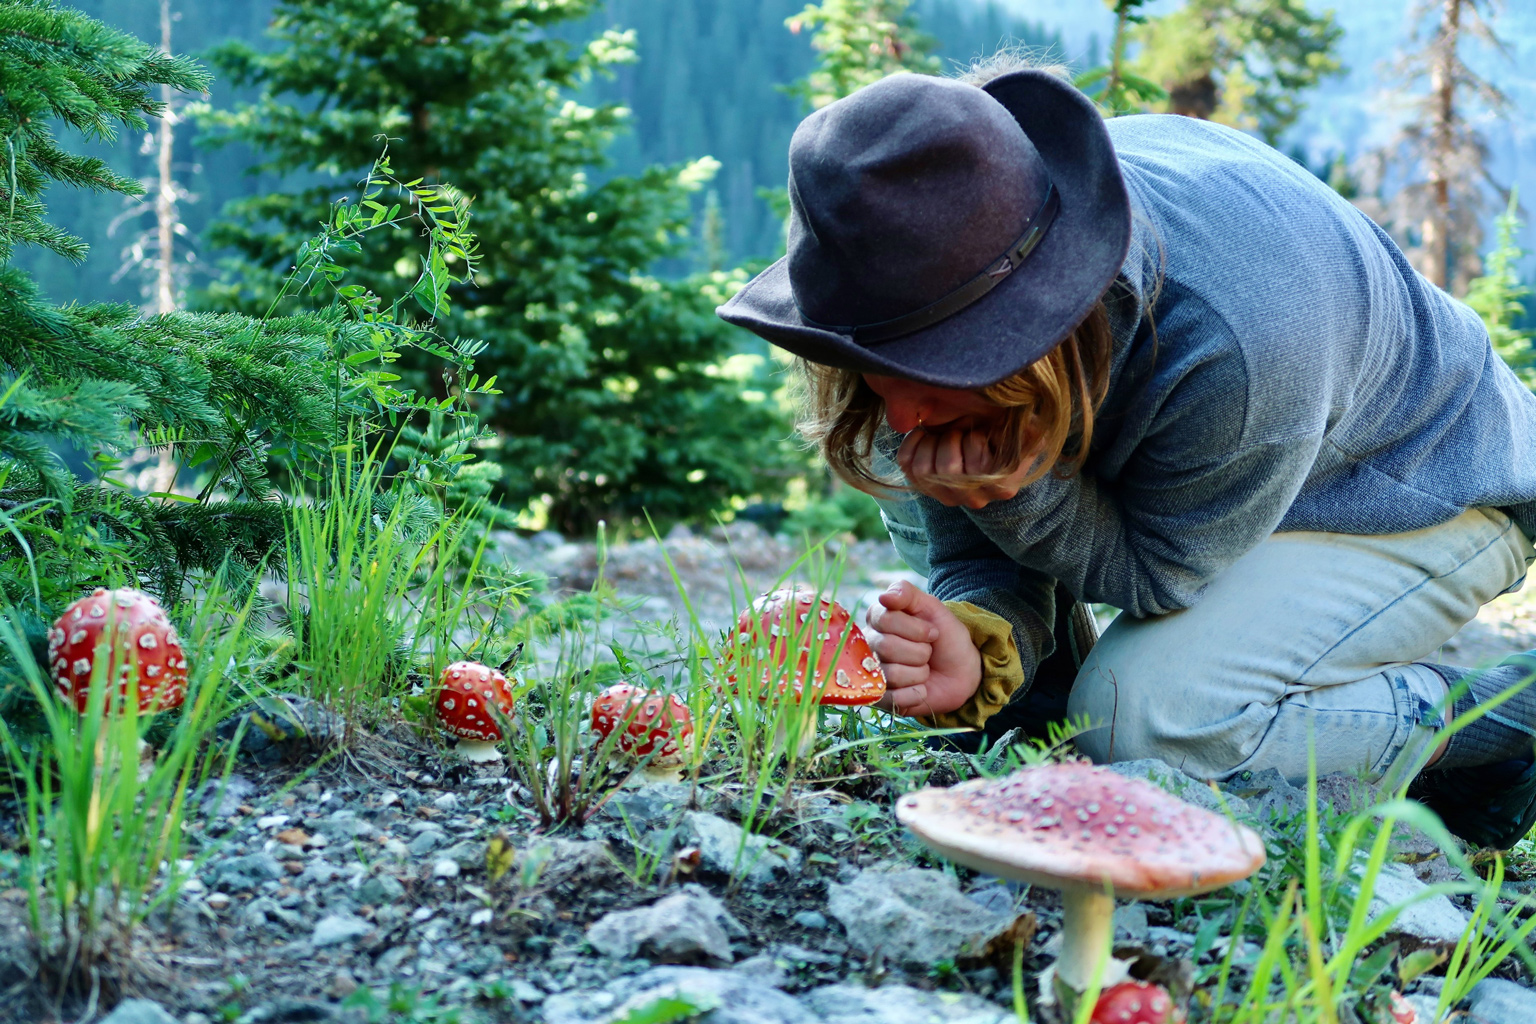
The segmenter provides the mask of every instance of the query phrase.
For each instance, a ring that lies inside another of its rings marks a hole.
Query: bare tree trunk
[[[178,215],[173,165],[175,115],[172,108],[173,91],[168,84],[161,87],[165,108],[159,122],[157,145],[157,172],[155,209],[157,233],[157,259],[153,309],[156,314],[170,313],[178,308],[174,271],[175,240]],[[157,492],[167,492],[175,481],[176,467],[169,451],[160,451],[154,467],[150,489]],[[172,22],[170,0],[160,0],[161,50],[170,54],[172,43]]]
[[[1122,78],[1124,60],[1128,31],[1129,14],[1130,6],[1122,0],[1116,7],[1116,23],[1113,37],[1109,73],[1104,96],[1111,98],[1111,102],[1117,102],[1118,92]]]
[[[1457,85],[1455,71],[1463,0],[1444,0],[1441,24],[1437,33],[1430,85],[1435,106],[1427,171],[1432,200],[1431,208],[1422,225],[1422,242],[1425,255],[1425,275],[1434,284],[1443,288],[1447,286],[1449,275],[1449,240],[1451,213],[1451,178],[1454,153],[1455,95]]]

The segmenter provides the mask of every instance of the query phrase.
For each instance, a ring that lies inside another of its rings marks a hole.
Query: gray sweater
[[[1255,139],[1220,125],[1169,115],[1144,115],[1108,121],[1137,216],[1132,248],[1109,306],[1116,344],[1110,390],[1096,421],[1092,450],[1080,473],[1065,480],[1051,475],[981,510],[949,508],[927,498],[886,508],[894,539],[911,561],[920,561],[925,540],[930,590],[942,599],[971,601],[1012,621],[1027,676],[1050,649],[1053,581],[1061,580],[1077,597],[1148,617],[1195,604],[1208,581],[1274,531],[1308,530],[1363,534],[1406,531],[1443,523],[1472,507],[1504,507],[1529,537],[1536,537],[1536,399],[1499,360],[1477,315],[1418,275],[1383,230],[1303,168]],[[1161,290],[1152,309],[1155,333],[1143,313],[1161,266]]]

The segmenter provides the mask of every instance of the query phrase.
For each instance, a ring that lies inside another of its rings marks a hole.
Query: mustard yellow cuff
[[[981,658],[981,682],[976,692],[968,702],[952,712],[917,718],[924,724],[939,728],[981,728],[985,721],[1007,704],[1025,682],[1025,676],[1020,656],[1015,643],[1011,624],[1003,617],[967,602],[951,601],[944,603],[967,628]]]

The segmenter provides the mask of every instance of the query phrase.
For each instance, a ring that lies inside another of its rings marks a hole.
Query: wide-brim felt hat
[[[1102,117],[1087,98],[1067,82],[1045,71],[1023,70],[1001,75],[982,87],[914,73],[891,76],[816,111],[799,125],[789,146],[791,217],[786,255],[750,281],[717,312],[721,317],[815,363],[957,389],[976,389],[998,382],[1040,358],[1071,334],[1113,282],[1125,259],[1131,235],[1130,206],[1120,167]]]

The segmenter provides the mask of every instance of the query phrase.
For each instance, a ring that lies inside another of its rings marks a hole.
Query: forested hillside
[[[634,29],[640,60],[620,69],[612,80],[593,82],[587,98],[624,104],[633,110],[633,131],[619,136],[611,151],[613,173],[634,174],[650,164],[679,162],[710,154],[723,164],[712,186],[719,208],[724,258],[731,263],[772,256],[779,245],[779,222],[756,191],[783,185],[787,140],[805,110],[782,86],[806,74],[814,61],[807,34],[791,34],[784,21],[804,7],[802,0],[612,0],[602,15],[572,30],[589,36],[609,27]],[[120,254],[141,225],[127,220],[108,230],[127,207],[114,197],[62,191],[50,198],[55,217],[91,244],[94,257],[78,268],[46,253],[21,256],[48,294],[62,301],[78,296],[139,302],[142,277],[120,267]],[[965,61],[1010,42],[1047,46],[1055,40],[1037,23],[1008,12],[994,0],[921,0],[912,6],[923,31],[936,40],[935,52],[947,61]],[[273,190],[279,183],[245,175],[251,156],[239,147],[209,151],[193,145],[194,125],[183,125],[177,139],[178,177],[194,197],[181,211],[194,244],[225,200]],[[261,47],[272,0],[207,0],[198,4],[177,2],[173,41],[176,50],[195,55],[230,37]],[[80,10],[149,40],[159,39],[158,0],[78,0]],[[153,173],[154,155],[139,146],[96,146],[95,151],[122,173],[143,178]],[[239,94],[216,78],[210,98],[215,106],[229,106]],[[217,255],[197,245],[200,262],[210,265]],[[701,242],[698,262],[708,262]],[[709,197],[697,199],[700,215]]]
[[[719,201],[725,252],[735,261],[773,255],[779,246],[780,222],[756,193],[759,188],[784,186],[788,139],[805,110],[800,101],[784,92],[782,86],[805,75],[814,63],[808,34],[791,34],[784,22],[804,8],[804,0],[610,0],[600,25],[635,29],[641,60],[620,70],[613,81],[597,84],[598,96],[624,103],[633,110],[635,131],[619,140],[613,151],[617,167],[629,174],[650,163],[674,163],[708,153],[723,163],[713,185]],[[995,0],[918,0],[911,8],[922,32],[935,40],[934,52],[946,63],[965,62],[1010,43],[1047,48],[1057,39],[1038,23],[1010,13]]]

